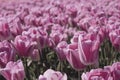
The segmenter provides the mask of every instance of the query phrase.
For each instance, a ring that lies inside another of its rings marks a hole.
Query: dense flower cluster
[[[1,1],[0,4],[0,80],[4,78],[7,80],[69,80],[80,79],[82,73],[82,80],[120,80],[120,62],[119,64],[120,58],[120,4],[120,0],[62,0],[36,0],[18,1],[12,0],[14,1]],[[112,66],[106,66],[112,64]],[[78,76],[77,74],[78,71]]]

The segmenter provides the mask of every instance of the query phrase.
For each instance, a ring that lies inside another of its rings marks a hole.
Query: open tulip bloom
[[[16,61],[18,62],[11,62],[13,61],[8,62],[5,68],[1,68],[0,71],[0,75],[1,73],[2,77],[3,75],[6,80],[24,80],[25,76],[25,73],[23,64],[21,60]]]
[[[67,80],[67,75],[65,73],[64,76],[61,72],[52,70],[53,69],[49,69],[45,72],[44,73],[44,74],[39,76],[39,80]]]

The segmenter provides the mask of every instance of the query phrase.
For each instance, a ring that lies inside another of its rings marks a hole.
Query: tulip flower
[[[80,61],[80,57],[78,51],[78,44],[76,43],[72,44],[69,44],[66,51],[66,55],[67,61],[71,64],[72,68],[78,71],[84,69],[86,66]]]
[[[40,48],[44,48],[47,43],[47,39],[48,35],[46,31],[45,30],[41,30],[41,28],[38,28],[32,27],[27,31],[23,31],[22,35],[27,36],[34,42],[37,42],[38,44],[39,49]]]
[[[72,18],[76,17],[77,13],[77,10],[75,5],[69,4],[71,5],[66,5],[66,12],[69,16],[70,14],[70,17],[74,17]]]
[[[103,26],[104,27],[92,26],[90,28],[89,26],[88,32],[91,33],[89,32],[96,34],[98,34],[100,37],[100,42],[103,42],[107,37],[108,39],[108,33],[107,35],[106,28]]]
[[[78,32],[74,33],[74,35],[72,39],[71,38],[71,43],[78,43],[78,39],[79,35],[85,36],[84,35],[87,33],[84,31],[76,31]]]
[[[0,40],[7,40],[11,39],[11,34],[9,26],[7,22],[5,21],[1,21],[0,19]]]
[[[57,55],[60,60],[65,60],[66,58],[65,53],[65,49],[66,49],[68,44],[66,43],[68,42],[63,41],[59,43],[56,48]]]
[[[50,46],[54,47],[60,42],[64,40],[64,36],[59,32],[55,32],[57,33],[51,33],[50,36],[49,42]]]
[[[110,40],[112,44],[115,48],[115,49],[120,50],[120,29],[116,29],[118,30],[113,30],[113,31],[109,33]]]
[[[91,33],[88,34],[83,37],[80,35],[79,34],[78,44],[78,48],[80,60],[84,65],[98,64],[98,58],[99,54],[97,53],[99,53],[99,49],[100,43],[99,36],[95,34]]]
[[[102,69],[98,68],[100,69],[93,69],[89,72],[83,73],[81,77],[82,79],[83,80],[113,80],[113,79],[109,71]]]
[[[28,15],[24,17],[24,21],[26,25],[31,25],[35,24],[35,20],[36,16],[31,14],[32,15]]]
[[[114,63],[111,67],[111,71],[113,78],[113,80],[119,80],[120,78],[120,62],[118,62]]]
[[[104,69],[109,71],[111,75],[113,78],[113,80],[119,80],[120,78],[120,62],[116,62],[111,65],[113,66],[105,66]]]
[[[16,61],[18,62],[11,62],[13,61],[8,62],[5,68],[1,68],[0,70],[0,74],[7,80],[24,80],[25,76],[25,73],[23,64],[21,60]]]
[[[0,43],[0,67],[5,67],[8,62],[10,61],[14,61],[15,57],[15,51],[11,44],[7,41],[6,40],[1,42]]]
[[[67,80],[67,75],[65,73],[64,76],[61,72],[52,70],[53,69],[47,69],[49,70],[45,71],[43,75],[40,75],[38,80]]]
[[[18,55],[22,57],[28,57],[33,50],[36,44],[37,43],[32,42],[27,36],[23,36],[20,35],[16,36],[15,40],[13,41],[15,42],[12,42],[15,48],[18,52]]]
[[[31,54],[30,57],[33,61],[37,61],[40,60],[40,56],[39,51],[38,49],[34,49]]]
[[[16,18],[11,20],[10,23],[10,30],[12,34],[12,36],[16,37],[16,36],[21,34],[22,32],[23,31],[21,22],[19,18],[18,17]]]

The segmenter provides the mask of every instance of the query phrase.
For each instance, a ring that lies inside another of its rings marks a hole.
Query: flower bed
[[[37,0],[17,1],[13,0],[9,1],[5,0],[0,0],[0,80],[120,80],[120,40],[120,0],[113,0],[115,1],[109,0]]]

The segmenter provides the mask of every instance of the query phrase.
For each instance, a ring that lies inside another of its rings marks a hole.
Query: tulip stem
[[[57,67],[57,70],[61,71],[62,73],[63,69],[63,65],[62,61],[59,61],[59,63]]]
[[[28,80],[32,80],[30,79],[29,68],[27,64],[27,59],[24,58],[26,69],[26,78],[27,76]]]
[[[80,80],[80,71],[78,71],[78,80]]]
[[[63,67],[63,63],[64,62],[60,61],[60,69],[62,73]]]

